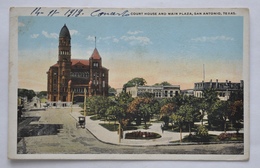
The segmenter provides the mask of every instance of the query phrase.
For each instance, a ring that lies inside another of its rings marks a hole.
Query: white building
[[[207,82],[201,81],[203,82],[194,83],[194,88],[193,93],[195,97],[203,97],[202,92],[206,89],[215,89],[215,90],[218,94],[219,99],[221,100],[225,100],[225,101],[229,99],[231,93],[234,92],[241,90],[243,90],[243,80],[242,80],[238,83],[234,83],[230,81],[226,80],[226,82],[218,82],[218,78],[216,81],[217,82],[212,82],[212,80],[209,81],[211,82]]]
[[[132,97],[136,97],[141,96],[141,95],[146,93],[150,93],[154,94],[154,97],[157,98],[170,98],[175,96],[179,94],[180,94],[180,85],[175,85],[165,86],[159,85],[157,86],[138,86],[130,87],[126,88],[126,92],[127,92],[131,93]]]

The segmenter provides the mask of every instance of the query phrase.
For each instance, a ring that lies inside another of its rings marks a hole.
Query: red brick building
[[[48,99],[50,101],[54,101],[70,102],[72,99],[72,92],[74,92],[74,98],[81,100],[83,100],[84,94],[84,88],[86,88],[87,96],[97,95],[108,96],[108,72],[109,70],[102,66],[102,59],[97,49],[95,48],[91,56],[87,59],[71,59],[71,38],[70,33],[66,25],[64,25],[61,30],[59,36],[58,59],[57,63],[51,66],[47,73],[48,79],[47,83]]]

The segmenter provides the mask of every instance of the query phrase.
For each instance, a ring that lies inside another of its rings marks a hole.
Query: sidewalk
[[[161,127],[161,123],[153,123],[150,127],[150,128],[146,130],[144,129],[139,129],[134,131],[140,131],[153,132],[157,133],[161,135],[161,138],[150,140],[141,140],[125,139],[121,139],[121,143],[119,143],[119,136],[116,131],[113,132],[108,130],[100,125],[100,123],[104,123],[104,121],[96,120],[92,120],[91,121],[90,116],[86,116],[86,129],[94,136],[100,141],[105,143],[112,144],[122,145],[135,146],[146,146],[167,145],[172,145],[174,144],[169,142],[174,141],[178,141],[180,138],[180,133],[178,132],[174,132],[165,131],[162,133]],[[74,119],[78,121],[78,117],[84,115],[82,115],[78,112],[73,112],[69,114],[74,118]],[[209,131],[210,134],[213,134],[218,135],[224,132],[214,131]],[[190,133],[182,133],[182,138],[189,134]],[[78,111],[82,110],[81,108],[75,109],[75,107],[73,111]],[[127,132],[133,132],[131,131],[124,131],[124,137]],[[177,145],[181,143],[173,143]],[[192,143],[188,143],[189,144],[194,144]],[[186,144],[186,143],[182,143],[182,144]]]
[[[149,129],[145,130],[146,129],[139,129],[134,131],[141,131],[154,132],[159,134],[163,137],[157,139],[149,140],[139,140],[125,139],[121,139],[121,143],[119,143],[119,136],[116,131],[112,132],[106,129],[100,125],[99,124],[105,122],[98,120],[92,120],[91,121],[90,116],[86,116],[86,129],[94,136],[99,140],[105,143],[112,144],[122,145],[139,146],[163,145],[167,145],[171,144],[170,141],[178,141],[180,137],[180,133],[174,133],[166,131],[162,132],[161,127],[161,123],[153,123],[153,124]],[[73,112],[69,114],[74,118],[74,119],[78,121],[78,116],[84,116],[79,113],[80,112]],[[183,133],[182,135],[183,137],[189,134],[187,133]],[[131,131],[124,131],[124,137],[127,132],[133,132]],[[74,111],[77,111],[77,109],[74,109]],[[80,107],[79,110],[81,110]]]

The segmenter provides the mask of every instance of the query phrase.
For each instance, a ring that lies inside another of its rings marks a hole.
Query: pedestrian
[[[161,128],[163,134],[164,131],[164,125],[162,123]]]

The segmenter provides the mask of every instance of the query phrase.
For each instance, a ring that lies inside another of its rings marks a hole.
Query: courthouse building
[[[87,59],[72,59],[71,52],[71,38],[70,33],[66,25],[64,25],[61,30],[59,36],[58,56],[58,60],[56,64],[52,65],[49,69],[47,73],[48,78],[47,84],[48,100],[51,102],[72,102],[72,94],[74,91],[74,98],[78,100],[83,101],[84,95],[84,90],[85,88],[88,96],[97,95],[108,96],[108,72],[109,70],[102,65],[102,59],[96,47],[91,56]]]

